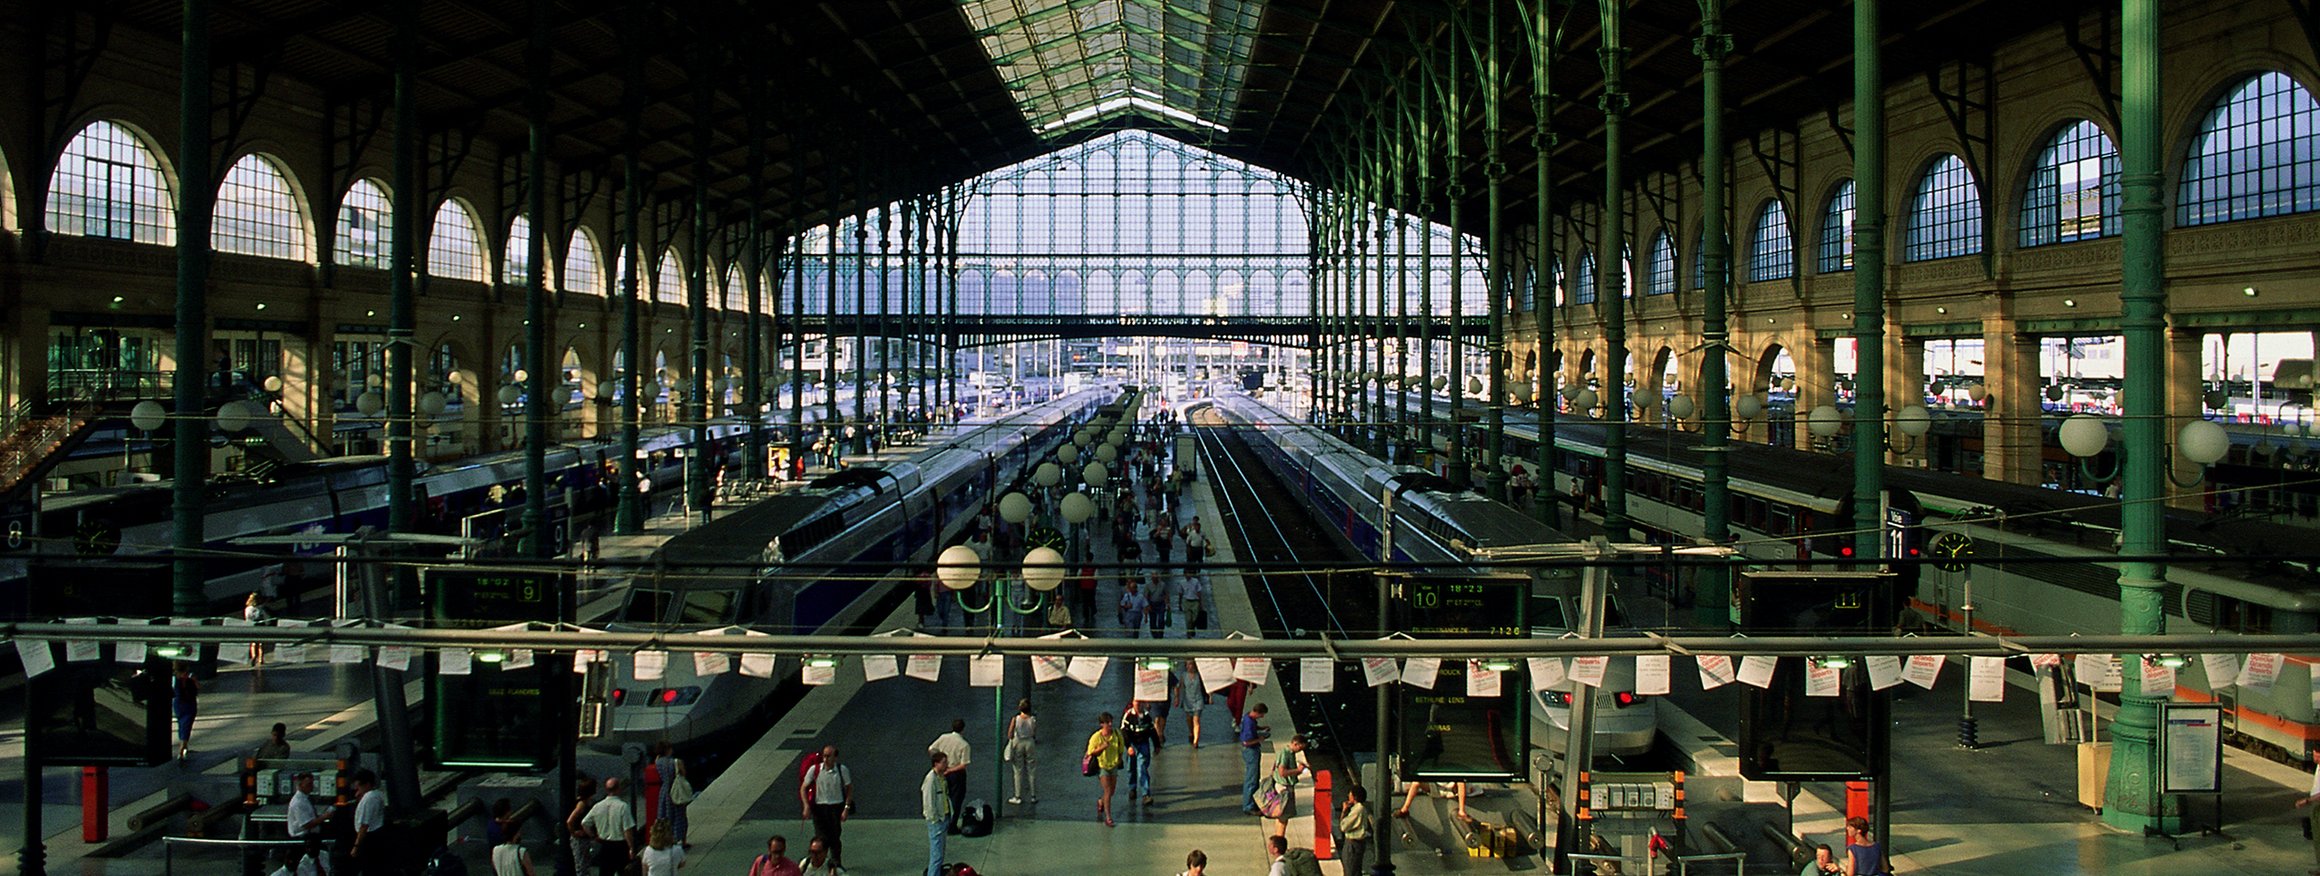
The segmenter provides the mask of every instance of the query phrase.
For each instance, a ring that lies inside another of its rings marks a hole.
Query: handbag
[[[1270,818],[1279,818],[1286,809],[1287,803],[1286,792],[1277,781],[1268,780],[1258,790],[1252,799],[1256,807],[1263,816]]]
[[[668,789],[668,799],[671,804],[677,806],[689,805],[694,800],[696,795],[695,790],[683,773],[678,773],[673,778]]]
[[[1083,757],[1082,774],[1085,777],[1095,777],[1098,773],[1098,767],[1095,753],[1088,753]]]

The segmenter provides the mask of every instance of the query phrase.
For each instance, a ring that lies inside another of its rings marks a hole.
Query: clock
[[[1955,532],[1944,532],[1935,536],[1928,545],[1928,554],[1934,558],[1933,567],[1946,572],[1963,572],[1974,556],[1975,544],[1971,537]]]

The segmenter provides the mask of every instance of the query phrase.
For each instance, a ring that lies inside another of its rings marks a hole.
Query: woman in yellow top
[[[1124,756],[1124,742],[1113,726],[1113,716],[1108,711],[1099,715],[1099,724],[1088,740],[1085,755],[1096,769],[1102,791],[1097,806],[1099,816],[1107,826],[1115,825],[1111,813],[1111,803],[1116,787],[1118,770],[1122,767]]]

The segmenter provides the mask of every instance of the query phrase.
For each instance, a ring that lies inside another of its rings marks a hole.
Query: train
[[[1209,400],[1219,413],[1247,430],[1260,456],[1317,514],[1367,559],[1445,570],[1471,568],[1469,548],[1507,547],[1570,543],[1573,539],[1512,508],[1474,492],[1453,490],[1438,476],[1411,466],[1389,466],[1318,428],[1290,422],[1283,413],[1246,396],[1227,391]],[[1596,704],[1592,746],[1598,756],[1629,757],[1644,754],[1657,743],[1657,699],[1637,693],[1634,658],[1609,660]],[[1574,566],[1550,566],[1532,571],[1528,604],[1529,636],[1557,638],[1571,631],[1579,610],[1582,572]],[[1568,746],[1571,679],[1532,693],[1530,738],[1534,747],[1560,752]],[[1613,593],[1608,604],[1605,629],[1611,634],[1633,634]],[[1388,540],[1382,498],[1389,490],[1397,497],[1390,531],[1391,560],[1381,554]]]
[[[2042,488],[1906,466],[1885,466],[1886,506],[1902,509],[1912,524],[1902,533],[1905,550],[1920,555],[1899,567],[1910,584],[1903,601],[1912,622],[1934,629],[2028,635],[2115,634],[2119,631],[2117,568],[2120,502],[2098,494]],[[2168,552],[2179,559],[2167,564],[2162,594],[2166,632],[2310,633],[2320,630],[2320,568],[2304,560],[2238,560],[2234,557],[2273,558],[2307,553],[2308,527],[2169,507],[2164,516]],[[1851,465],[1834,465],[1829,455],[1752,443],[1727,454],[1732,545],[1759,569],[1849,556],[1856,526]],[[1627,428],[1628,516],[1641,537],[1669,544],[1692,544],[1704,530],[1701,461],[1697,433],[1630,424]],[[2211,684],[2197,662],[2177,674],[2179,699],[2224,704],[2229,734],[2246,747],[2291,762],[2311,763],[2320,723],[2307,692],[2320,655],[2287,655],[2279,679],[2266,691]],[[1557,496],[1575,513],[1601,518],[1605,458],[1603,422],[1564,415],[1556,419],[1557,470],[1551,473]],[[1534,413],[1508,410],[1504,466],[1536,464],[1538,432]],[[1691,592],[1686,572],[1651,571],[1655,583],[1680,599]],[[1436,399],[1437,420],[1447,425],[1447,399]],[[1445,433],[1437,429],[1437,447],[1446,450]]]
[[[1013,484],[1120,394],[1099,386],[993,418],[966,420],[956,434],[904,461],[853,466],[781,492],[674,537],[657,551],[653,573],[636,577],[609,626],[610,630],[743,635],[742,628],[776,634],[836,634],[878,618],[873,613],[904,585],[884,580],[897,567],[927,564],[942,546],[956,542],[980,509],[1000,489]],[[731,672],[702,675],[684,655],[640,672],[636,653],[613,654],[603,730],[590,745],[613,752],[630,743],[683,742],[719,734],[748,721],[779,685],[797,677],[794,657],[762,676]]]

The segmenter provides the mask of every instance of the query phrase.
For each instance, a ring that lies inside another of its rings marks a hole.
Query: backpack
[[[1309,849],[1293,848],[1287,851],[1284,857],[1286,873],[1290,876],[1324,876],[1316,854]]]
[[[994,827],[995,817],[991,805],[979,799],[970,802],[959,812],[959,834],[964,837],[979,837],[989,835]]]
[[[809,779],[813,772],[823,761],[823,754],[819,749],[805,755],[800,764],[798,772],[798,777],[801,787],[805,788],[804,793],[810,801],[813,794],[812,783]]]

